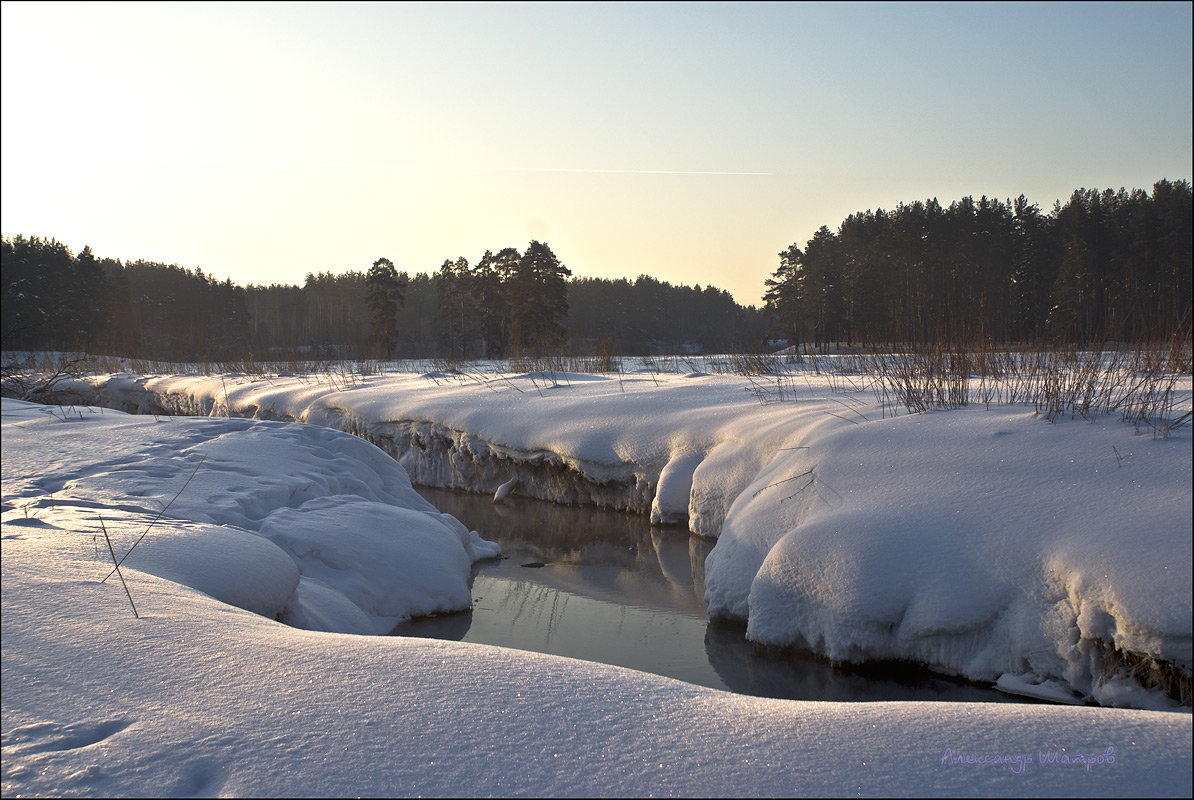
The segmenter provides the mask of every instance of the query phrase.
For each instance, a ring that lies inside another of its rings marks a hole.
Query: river
[[[704,601],[703,562],[715,543],[679,528],[652,527],[644,516],[589,507],[565,506],[513,495],[497,505],[488,496],[420,487],[419,492],[437,507],[503,547],[503,558],[477,562],[472,573],[473,610],[402,623],[393,634],[482,643],[617,665],[742,694],[789,699],[843,701],[926,700],[1024,703],[984,685],[957,680],[911,665],[881,662],[854,666],[832,664],[810,653],[765,651],[745,639],[745,625],[708,620]]]

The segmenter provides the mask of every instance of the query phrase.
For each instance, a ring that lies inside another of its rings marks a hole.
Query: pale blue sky
[[[946,204],[964,195],[1030,198],[1046,209],[1078,187],[1148,188],[1160,178],[1191,180],[1191,3],[863,4],[417,4],[92,4],[4,2],[2,28],[2,233],[57,237],[76,250],[89,243],[99,255],[175,262],[242,283],[301,283],[307,271],[364,269],[383,254],[408,272],[433,270],[443,261],[543,239],[577,275],[632,278],[643,272],[676,283],[714,284],[755,305],[784,248],[856,212],[935,196]]]

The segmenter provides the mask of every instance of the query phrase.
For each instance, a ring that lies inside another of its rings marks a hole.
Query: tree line
[[[764,312],[775,335],[797,344],[825,349],[830,341],[881,347],[985,340],[997,342],[1092,342],[1110,340],[1140,341],[1190,333],[1192,285],[1191,184],[1164,180],[1154,184],[1152,192],[1077,189],[1063,206],[1059,201],[1048,215],[1022,195],[1012,201],[966,197],[943,208],[936,199],[852,214],[833,232],[823,225],[801,249],[796,243],[780,254],[780,266],[766,285]]]
[[[385,257],[361,271],[308,273],[302,285],[241,286],[178,265],[97,257],[87,246],[77,256],[57,240],[19,236],[1,239],[3,350],[70,350],[170,361],[296,358],[421,357],[498,358],[516,355],[750,352],[780,342],[825,348],[831,343],[891,347],[981,339],[996,342],[1144,340],[1191,334],[1192,190],[1188,181],[1159,181],[1150,192],[1079,189],[1047,214],[1021,194],[1015,201],[966,197],[943,207],[936,199],[852,214],[833,232],[823,225],[803,247],[791,244],[766,287],[763,310],[738,305],[728,293],[711,287],[677,286],[642,275],[633,280],[574,278],[545,242],[487,252],[473,265],[463,257],[445,260],[438,270],[409,275]]]
[[[179,265],[97,258],[87,246],[77,256],[55,239],[19,236],[0,240],[3,281],[3,349],[8,350],[69,350],[169,361],[218,361],[239,359],[402,357],[493,358],[521,355],[692,352],[735,352],[760,348],[767,326],[758,308],[739,306],[728,293],[712,288],[676,286],[643,275],[634,281],[574,278],[545,242],[532,241],[523,253],[514,248],[486,252],[473,266],[463,257],[445,260],[436,272],[409,275],[385,257],[361,271],[307,273],[303,285],[236,285]]]

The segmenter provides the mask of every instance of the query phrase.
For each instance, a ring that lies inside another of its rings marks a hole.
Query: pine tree
[[[107,283],[103,268],[95,257],[90,247],[85,246],[76,259],[72,284],[71,303],[79,344],[89,350],[94,350],[101,342],[103,324],[104,308],[108,291]]]
[[[792,346],[798,346],[802,340],[800,330],[801,326],[799,272],[802,253],[799,247],[793,243],[786,251],[779,253],[780,265],[772,278],[765,281],[764,308],[763,312],[768,319],[773,333],[789,341]]]
[[[500,255],[496,257],[488,249],[471,272],[471,286],[474,306],[478,317],[477,330],[481,345],[481,357],[486,358],[499,358],[505,351],[509,336],[510,310],[501,268],[502,263]],[[502,253],[513,252],[517,262],[517,251],[507,247]]]
[[[472,276],[467,259],[460,257],[455,262],[445,260],[435,275],[438,318],[446,326],[450,358],[467,356],[468,343],[475,333],[475,311],[473,304]]]
[[[383,257],[374,262],[366,277],[366,304],[372,313],[371,336],[376,343],[384,347],[387,360],[391,358],[397,335],[397,311],[405,304],[406,274],[399,275],[393,263],[388,259]]]
[[[570,270],[561,263],[546,243],[531,241],[510,279],[509,295],[512,312],[512,336],[514,343],[526,353],[545,355],[560,350],[567,339],[567,332],[561,323],[568,314],[567,287],[566,278],[571,275]]]
[[[819,345],[822,352],[828,352],[830,342],[839,340],[846,327],[847,291],[845,273],[845,263],[848,256],[842,243],[826,226],[822,226],[806,244],[802,259],[803,273],[800,278],[801,306],[809,332],[815,345]]]
[[[1026,196],[1022,194],[1014,201],[1013,243],[1011,263],[1012,271],[1012,289],[1010,301],[1010,312],[1014,326],[1014,337],[1020,341],[1038,341],[1044,337],[1046,315],[1049,311],[1049,293],[1056,280],[1060,258],[1059,250],[1053,247],[1047,217],[1041,214],[1038,206],[1029,202]]]

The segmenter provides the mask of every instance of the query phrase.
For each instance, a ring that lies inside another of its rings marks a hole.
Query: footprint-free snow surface
[[[889,417],[886,410],[815,389],[786,402],[766,402],[746,378],[660,376],[635,381],[595,376],[525,376],[455,382],[426,376],[386,376],[345,388],[294,379],[135,378],[101,380],[104,404],[220,415],[202,420],[49,409],[3,401],[3,794],[442,795],[1045,795],[1190,794],[1191,720],[1189,713],[1058,705],[836,704],[746,698],[604,665],[461,643],[369,636],[408,616],[468,607],[469,564],[497,548],[417,498],[406,474],[429,484],[627,507],[719,538],[704,571],[710,612],[747,619],[752,639],[811,647],[835,659],[902,658],[1033,694],[1152,708],[1169,707],[1164,696],[1112,671],[1114,651],[1190,672],[1190,440],[1188,432],[1156,440],[1114,419],[1045,421],[1019,406]],[[100,517],[119,556],[169,504],[122,569],[139,619],[112,569]],[[367,436],[398,458],[336,430]]]

